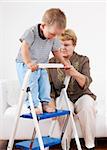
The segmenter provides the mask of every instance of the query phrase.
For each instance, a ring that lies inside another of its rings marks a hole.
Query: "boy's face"
[[[60,36],[64,31],[64,29],[60,29],[56,26],[58,25],[55,25],[49,26],[45,24],[41,24],[41,28],[45,37],[45,38],[50,39],[50,40],[55,38],[56,36]]]
[[[72,56],[73,54],[73,50],[74,52],[75,46],[73,44],[72,40],[64,40],[66,41],[61,41],[62,47],[61,52],[63,56],[64,57],[68,57],[68,58]]]

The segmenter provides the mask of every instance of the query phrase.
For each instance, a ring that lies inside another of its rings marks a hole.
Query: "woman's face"
[[[61,51],[62,55],[66,58],[70,58],[73,54],[73,50],[74,52],[75,46],[73,44],[72,40],[64,40],[66,41],[61,41],[62,46]]]

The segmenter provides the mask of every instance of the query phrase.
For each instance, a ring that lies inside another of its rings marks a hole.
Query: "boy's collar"
[[[40,30],[40,25],[42,24],[38,24],[38,31],[40,38],[42,38],[44,41],[46,38],[43,33],[41,29]]]

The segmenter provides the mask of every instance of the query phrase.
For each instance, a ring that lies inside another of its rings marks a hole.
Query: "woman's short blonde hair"
[[[74,31],[70,29],[66,29],[64,32],[64,33],[61,34],[60,39],[63,41],[68,40],[72,40],[74,46],[76,46],[77,42],[77,37]]]
[[[51,26],[55,24],[59,27],[57,28],[65,29],[66,27],[66,17],[63,11],[62,11],[58,8],[50,8],[52,9],[48,9],[44,14],[42,18],[43,23],[45,23],[47,25]]]

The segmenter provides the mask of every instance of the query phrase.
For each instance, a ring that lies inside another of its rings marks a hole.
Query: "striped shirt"
[[[61,44],[59,40],[60,39],[55,38],[50,40],[51,39],[47,39],[40,34],[40,24],[36,24],[38,25],[34,26],[27,30],[25,32],[21,37],[20,40],[22,42],[24,40],[28,43],[30,47],[29,49],[30,55],[32,62],[37,63],[47,63],[49,59],[49,57],[50,51],[54,51],[58,50],[61,46]],[[20,49],[16,59],[17,62],[23,62],[23,58],[21,54],[21,47]]]

